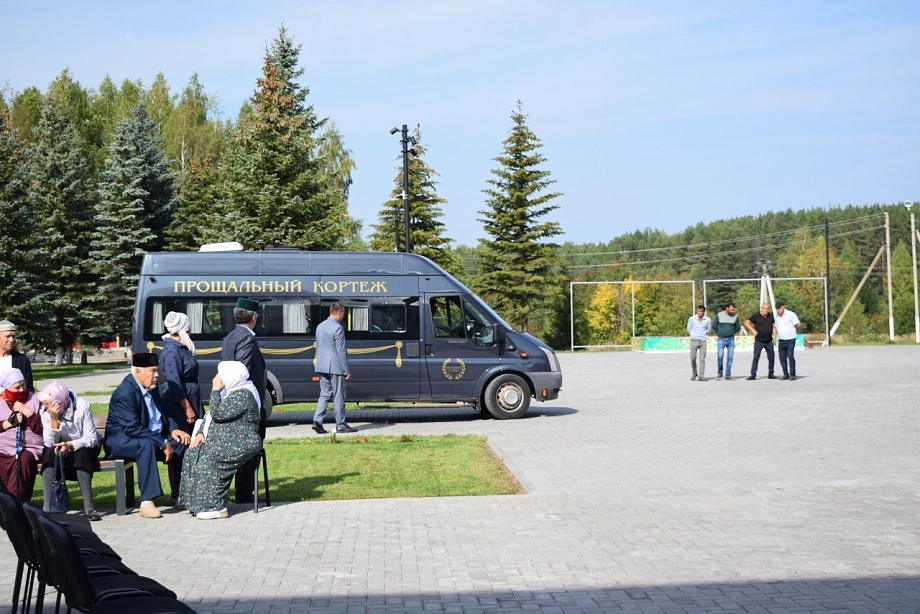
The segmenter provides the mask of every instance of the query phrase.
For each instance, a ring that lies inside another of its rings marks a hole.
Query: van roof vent
[[[233,241],[229,242],[225,242],[205,244],[199,248],[199,252],[209,252],[232,251],[244,251],[243,246],[238,242]]]

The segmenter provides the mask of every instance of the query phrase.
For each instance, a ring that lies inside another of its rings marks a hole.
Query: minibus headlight
[[[551,371],[556,372],[561,372],[561,367],[557,357],[555,353],[551,350],[544,348],[540,348],[544,353],[550,365]]]

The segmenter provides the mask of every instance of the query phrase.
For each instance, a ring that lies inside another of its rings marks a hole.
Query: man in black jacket
[[[20,370],[25,377],[26,386],[30,392],[35,393],[31,364],[27,356],[16,350],[16,336],[17,326],[9,320],[0,320],[0,372],[10,368],[15,368]]]
[[[239,361],[249,370],[249,379],[255,386],[259,394],[260,408],[259,434],[264,441],[267,415],[264,405],[267,383],[267,372],[265,362],[256,338],[255,328],[258,316],[258,301],[239,297],[234,312],[234,320],[238,326],[224,338],[221,354],[221,361]],[[254,475],[259,457],[255,456],[240,467],[235,476],[235,499],[237,503],[252,503],[254,499]]]

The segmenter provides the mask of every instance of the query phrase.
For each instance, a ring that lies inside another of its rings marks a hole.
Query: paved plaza
[[[733,381],[692,382],[687,354],[587,353],[561,355],[565,385],[558,401],[534,405],[522,420],[483,420],[470,408],[349,411],[349,422],[366,434],[482,434],[527,490],[526,495],[281,503],[255,514],[245,506],[232,506],[229,520],[198,521],[186,513],[168,512],[159,520],[109,515],[92,527],[120,553],[128,566],[165,584],[199,612],[786,612],[920,612],[920,405],[918,401],[919,346],[799,348],[797,382],[767,380],[765,358],[758,381],[745,381],[752,354],[736,353]],[[268,437],[313,437],[310,413],[277,412],[270,421]],[[5,538],[0,545],[3,602],[9,603],[16,558]],[[97,379],[83,378],[84,390],[99,390]],[[715,377],[715,355],[710,351],[706,374]]]

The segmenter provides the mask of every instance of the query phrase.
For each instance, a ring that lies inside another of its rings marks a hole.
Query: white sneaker
[[[224,518],[228,517],[228,512],[227,507],[223,509],[218,511],[208,511],[200,512],[196,514],[196,518],[203,520],[207,520]]]

